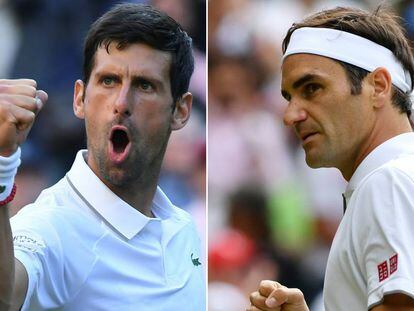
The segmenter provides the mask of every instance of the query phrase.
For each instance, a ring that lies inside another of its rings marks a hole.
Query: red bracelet
[[[12,190],[9,196],[5,199],[1,201],[0,202],[0,206],[6,205],[7,204],[13,200],[15,196],[17,189],[16,185],[14,182]]]

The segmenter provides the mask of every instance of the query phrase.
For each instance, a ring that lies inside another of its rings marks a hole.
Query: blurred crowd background
[[[310,169],[305,165],[303,149],[291,129],[284,127],[282,120],[287,103],[280,94],[281,43],[287,30],[293,22],[302,20],[305,16],[320,10],[340,6],[349,6],[372,10],[380,1],[258,0],[208,0],[208,163],[209,311],[231,311],[244,310],[249,304],[249,293],[257,289],[260,280],[267,279],[277,280],[284,285],[302,289],[312,311],[323,311],[321,299],[325,267],[330,246],[343,212],[341,194],[347,185],[337,169]],[[402,18],[409,36],[414,38],[414,1],[381,1],[393,7]]]
[[[73,87],[75,80],[82,77],[83,40],[91,23],[119,1],[106,0],[0,0],[0,78],[31,78],[36,80],[39,88],[45,90],[49,95],[48,103],[40,113],[28,138],[22,147],[22,163],[16,178],[18,193],[12,204],[12,215],[23,206],[34,201],[42,189],[50,186],[64,176],[71,166],[78,150],[86,147],[83,122],[75,117],[72,110]],[[195,218],[202,240],[205,241],[206,213],[205,201],[206,131],[206,4],[205,0],[155,0],[151,1],[121,1],[152,4],[168,14],[178,21],[193,39],[195,60],[195,72],[192,79],[190,89],[194,96],[192,116],[188,125],[183,129],[172,134],[166,155],[160,181],[161,187],[176,205],[190,212]]]

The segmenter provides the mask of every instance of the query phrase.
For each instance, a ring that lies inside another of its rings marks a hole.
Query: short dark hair
[[[400,18],[390,10],[383,6],[379,6],[372,14],[361,9],[339,7],[332,9],[319,12],[308,17],[302,21],[292,25],[283,41],[282,50],[285,52],[289,44],[292,33],[296,30],[303,27],[314,27],[335,29],[345,31],[365,38],[385,47],[391,51],[409,73],[414,84],[414,63],[412,51],[403,28],[400,23]],[[362,81],[369,72],[354,65],[336,60],[344,67],[351,85],[351,94],[359,94],[362,89]],[[411,115],[412,104],[409,93],[405,93],[393,85],[393,91],[392,102],[399,109],[401,113],[406,113],[409,118]],[[411,91],[413,90],[413,86],[411,86]]]
[[[175,103],[182,95],[188,91],[191,76],[194,70],[194,58],[192,52],[192,40],[176,21],[164,13],[148,5],[123,3],[115,6],[93,23],[85,39],[84,50],[83,80],[86,85],[89,81],[94,65],[96,50],[103,45],[108,50],[110,44],[115,42],[118,49],[122,49],[131,44],[138,43],[146,44],[155,49],[170,52],[172,56],[170,68],[170,72],[171,94]]]

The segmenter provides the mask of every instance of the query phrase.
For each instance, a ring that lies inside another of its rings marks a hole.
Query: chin
[[[316,161],[308,160],[308,158],[306,158],[306,162],[309,167],[314,169],[323,167],[325,166],[320,163]]]
[[[310,153],[312,152],[306,152],[306,156],[305,160],[308,166],[312,168],[315,168],[328,167],[327,163],[324,160],[322,156],[315,154]]]
[[[308,166],[315,169],[318,168],[322,168],[337,167],[338,162],[338,158],[339,158],[337,154],[329,154],[325,153],[325,154],[306,152],[306,156],[305,160]]]

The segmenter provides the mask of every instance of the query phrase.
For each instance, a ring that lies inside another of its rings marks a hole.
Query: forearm
[[[25,269],[19,262],[15,263],[13,248],[12,236],[7,205],[13,198],[16,192],[16,187],[14,183],[14,178],[20,163],[20,147],[25,140],[33,124],[36,115],[41,109],[46,101],[48,96],[44,91],[38,90],[36,81],[29,79],[20,79],[14,80],[0,79],[0,311],[6,310],[10,309],[10,305],[14,304],[18,310],[22,304],[26,293],[28,281]]]
[[[11,230],[7,205],[5,206],[0,206],[0,281],[0,311],[7,310],[10,308],[12,297],[14,282],[15,271],[14,262],[14,256]]]

